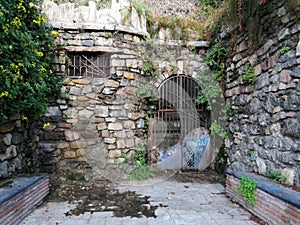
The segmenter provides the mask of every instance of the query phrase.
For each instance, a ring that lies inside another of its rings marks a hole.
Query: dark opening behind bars
[[[107,53],[68,53],[68,58],[67,75],[71,77],[77,78],[86,77],[108,77],[110,76],[111,64],[111,55]]]
[[[152,135],[153,144],[159,148],[165,149],[181,142],[186,135],[193,130],[200,127],[208,128],[210,125],[210,113],[206,109],[206,105],[196,103],[196,99],[198,96],[201,88],[197,82],[193,78],[182,75],[180,76],[172,77],[166,80],[158,89],[160,98],[158,111],[155,117],[156,125],[153,131]]]

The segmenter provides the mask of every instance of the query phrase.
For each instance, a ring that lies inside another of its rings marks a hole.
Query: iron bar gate
[[[167,157],[172,156],[173,160],[169,160],[167,167],[176,167],[173,169],[186,168],[194,168],[195,166],[191,160],[191,156],[186,152],[182,152],[182,143],[184,138],[192,131],[200,127],[208,128],[210,121],[209,117],[210,113],[205,110],[205,105],[199,104],[195,101],[201,90],[199,85],[193,78],[183,75],[174,76],[167,79],[160,85],[158,92],[160,99],[157,112],[154,116],[150,125],[150,131],[149,135],[150,145],[150,157],[152,158],[152,162],[158,162],[159,163],[164,160],[167,162]]]

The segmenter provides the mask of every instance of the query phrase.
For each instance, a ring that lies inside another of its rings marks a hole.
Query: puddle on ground
[[[64,214],[67,216],[78,215],[86,213],[103,212],[109,211],[114,213],[112,214],[117,217],[152,217],[156,218],[155,211],[158,207],[168,207],[162,204],[154,205],[149,200],[150,196],[141,196],[136,193],[131,191],[121,192],[118,190],[107,186],[87,185],[68,185],[55,191],[55,193],[51,195],[50,201],[67,201],[72,204],[76,204],[76,208],[72,209]]]

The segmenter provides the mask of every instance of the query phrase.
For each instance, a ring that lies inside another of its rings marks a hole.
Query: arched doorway
[[[188,76],[182,75],[170,77],[162,82],[158,88],[158,93],[160,98],[157,112],[151,122],[149,128],[149,154],[152,162],[157,164],[159,169],[179,169],[183,168],[188,169],[197,169],[201,159],[200,148],[206,148],[208,145],[209,137],[207,128],[210,126],[210,112],[206,110],[206,106],[202,104],[198,104],[196,100],[199,95],[201,88],[196,80]],[[201,143],[197,141],[202,140]]]

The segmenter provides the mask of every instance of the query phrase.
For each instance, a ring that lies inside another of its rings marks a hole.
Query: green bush
[[[0,5],[0,91],[0,119],[6,118],[13,113],[20,113],[24,115],[29,115],[35,117],[41,116],[46,108],[47,99],[47,95],[56,95],[53,93],[59,93],[60,87],[59,77],[53,75],[50,69],[51,56],[54,49],[54,38],[58,33],[52,31],[50,27],[46,25],[46,17],[41,12],[41,4],[36,0],[1,0]]]

